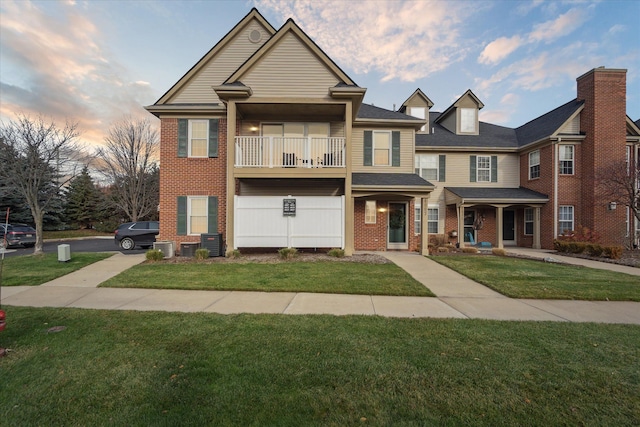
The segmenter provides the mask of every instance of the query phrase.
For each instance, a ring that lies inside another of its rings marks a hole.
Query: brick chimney
[[[581,163],[582,173],[581,193],[582,205],[575,218],[576,223],[590,228],[600,234],[603,243],[623,244],[626,231],[625,227],[626,215],[625,207],[621,206],[614,210],[609,210],[609,201],[597,196],[596,180],[599,169],[606,167],[612,163],[626,160],[626,69],[608,69],[600,66],[577,78],[577,100],[584,100],[584,107],[580,119],[580,128],[585,137],[580,147],[576,149],[576,161]]]

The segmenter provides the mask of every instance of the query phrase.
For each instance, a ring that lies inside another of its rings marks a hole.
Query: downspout
[[[553,240],[557,239],[558,233],[558,185],[559,151],[559,142],[561,142],[560,136],[555,143],[553,164],[554,194],[554,211],[553,215],[554,221],[554,225],[553,229],[554,231]]]

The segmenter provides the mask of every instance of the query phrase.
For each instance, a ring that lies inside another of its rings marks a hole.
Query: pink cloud
[[[498,38],[487,45],[478,58],[478,62],[482,64],[493,64],[499,62],[521,46],[523,44],[523,40],[520,36],[516,35],[510,38],[504,37]]]

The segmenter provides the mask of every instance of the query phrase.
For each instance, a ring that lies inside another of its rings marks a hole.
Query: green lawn
[[[392,319],[373,317],[190,314],[7,307],[7,329],[0,334],[0,345],[11,349],[8,356],[0,359],[0,424],[11,426],[38,425],[56,426],[149,425],[275,425],[282,426],[409,425],[512,426],[586,425],[637,426],[640,422],[640,334],[639,326],[543,322],[504,322],[472,320]],[[66,326],[62,332],[46,333],[53,326]]]
[[[310,292],[375,295],[435,296],[430,291],[404,271],[394,264],[370,264],[347,262],[294,262],[271,264],[249,263],[194,263],[174,264],[148,263],[136,266],[105,282],[101,286],[114,287],[157,288],[203,290],[232,290],[278,292]]]
[[[110,236],[113,236],[113,233],[107,233],[98,231],[94,229],[80,229],[76,230],[50,231],[43,231],[43,239],[65,239],[83,237]]]
[[[83,253],[80,252],[72,254],[70,262],[58,262],[58,253],[47,253],[39,255],[33,255],[5,258],[2,272],[2,286],[16,286],[21,285],[32,286],[39,285],[79,269],[93,263],[107,258],[113,255],[112,253]]]
[[[546,263],[541,261],[509,257],[467,255],[458,255],[454,256],[433,256],[431,259],[452,269],[507,296],[516,298],[593,300],[617,300],[640,301],[640,277],[626,274],[577,266]]]

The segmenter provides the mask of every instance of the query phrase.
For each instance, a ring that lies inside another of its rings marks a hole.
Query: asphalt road
[[[52,252],[57,253],[59,244],[69,244],[71,253],[78,252],[104,252],[119,251],[126,255],[131,254],[136,254],[145,253],[147,250],[138,247],[130,251],[125,251],[115,244],[113,236],[105,238],[74,239],[51,241],[46,241],[43,246],[43,251],[46,253]],[[33,254],[33,248],[11,247],[5,252],[5,258]]]

